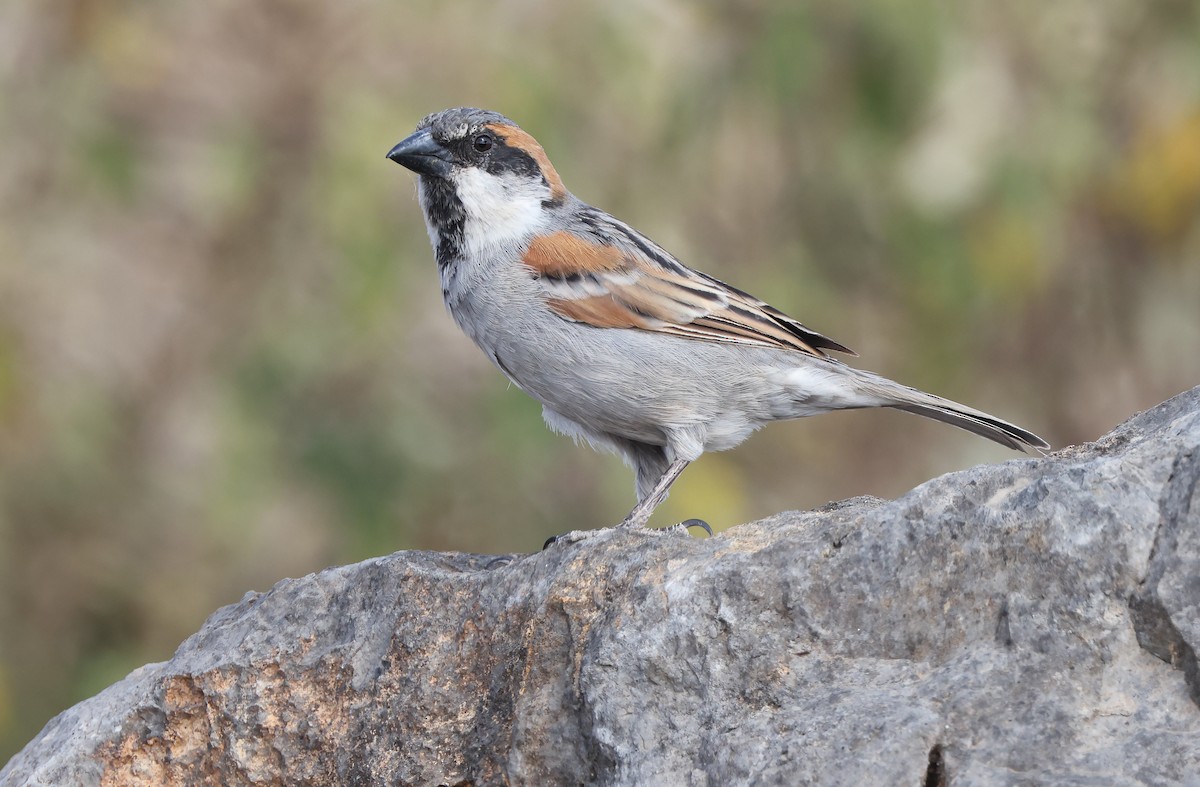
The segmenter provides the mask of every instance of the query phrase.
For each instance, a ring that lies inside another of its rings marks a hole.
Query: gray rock
[[[1097,443],[943,476],[894,501],[856,498],[815,511],[785,513],[702,540],[648,532],[599,531],[496,566],[490,556],[406,552],[285,582],[216,612],[169,662],[149,665],[58,717],[0,772],[0,784],[650,784],[1153,784],[1195,782],[1200,774],[1200,498],[1200,394],[1199,387],[1134,418]]]

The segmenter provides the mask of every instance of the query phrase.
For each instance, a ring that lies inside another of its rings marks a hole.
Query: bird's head
[[[439,264],[448,265],[465,254],[486,253],[507,244],[520,243],[545,226],[548,212],[563,204],[570,196],[538,141],[500,113],[474,108],[455,108],[428,115],[418,124],[414,133],[393,147],[386,157],[419,174],[419,199]]]

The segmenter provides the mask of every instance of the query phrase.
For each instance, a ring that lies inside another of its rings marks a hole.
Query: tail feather
[[[1051,448],[1046,441],[1030,431],[981,412],[948,401],[946,405],[912,404],[895,404],[890,407],[933,419],[958,427],[1016,450],[1025,451],[1030,448],[1040,451]]]
[[[860,395],[864,395],[869,403],[864,406],[883,406],[905,411],[950,424],[1019,451],[1030,449],[1040,452],[1051,448],[1046,441],[1034,433],[979,410],[900,384],[869,372],[853,370]]]

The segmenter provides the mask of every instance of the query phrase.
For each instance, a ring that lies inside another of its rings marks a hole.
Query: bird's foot
[[[497,556],[484,564],[482,568],[486,571],[501,568],[511,564],[517,560],[520,556],[515,554]]]
[[[543,544],[542,551],[557,543],[566,544],[574,543],[602,531],[598,530],[577,530],[549,537]]]
[[[712,537],[714,533],[711,527],[706,521],[696,518],[692,518],[672,526],[660,529],[665,533],[670,532],[678,532],[685,535],[689,535],[689,529],[695,527],[700,528],[706,532],[708,537]]]
[[[710,537],[714,534],[710,525],[702,519],[692,518],[671,526],[660,528],[647,528],[652,532],[664,534],[677,534],[688,535],[690,528],[695,527],[703,529]],[[555,543],[573,543],[599,533],[608,528],[593,530],[584,530],[574,531],[550,537],[543,543],[543,552]],[[645,527],[644,523],[632,522],[628,519],[611,529],[625,529]]]
[[[713,528],[709,526],[708,522],[704,522],[703,519],[684,519],[684,521],[664,528],[647,528],[653,533],[657,533],[677,535],[688,535],[688,531],[692,528],[699,528],[709,535],[713,535]],[[627,520],[617,525],[618,528],[627,528],[646,527],[646,523],[632,524]]]

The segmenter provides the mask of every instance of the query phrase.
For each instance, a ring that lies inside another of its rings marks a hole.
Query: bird
[[[732,449],[769,422],[858,408],[892,408],[951,424],[1014,449],[1044,451],[1050,444],[1032,432],[981,411],[847,365],[832,353],[857,354],[754,296],[688,266],[638,230],[570,193],[540,143],[508,117],[490,110],[462,106],[428,114],[385,157],[417,174],[417,196],[438,268],[444,302],[457,325],[516,387],[541,403],[545,422],[552,430],[621,456],[635,473],[636,505],[616,527],[643,528],[685,468],[706,452]],[[701,519],[674,526],[699,525],[712,532]]]

